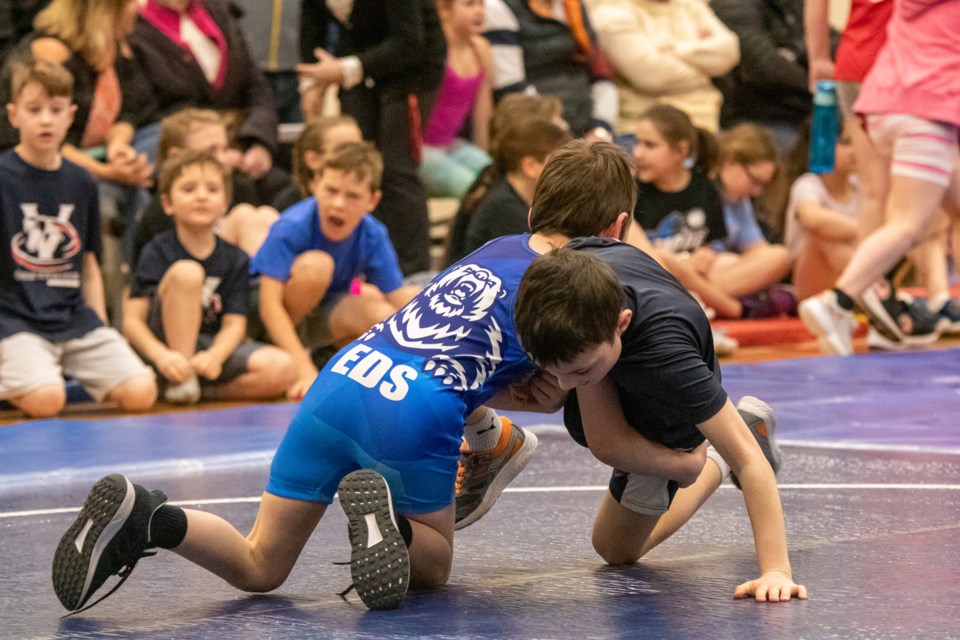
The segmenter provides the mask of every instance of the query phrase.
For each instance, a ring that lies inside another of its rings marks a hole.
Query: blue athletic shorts
[[[376,385],[371,389],[344,376],[331,373],[329,364],[317,378],[291,422],[274,458],[266,491],[278,496],[300,500],[330,503],[342,478],[351,471],[362,468],[373,469],[382,474],[389,484],[396,512],[402,514],[430,513],[448,507],[453,500],[465,409],[462,399],[430,379],[415,380],[402,400],[391,400],[381,395]]]

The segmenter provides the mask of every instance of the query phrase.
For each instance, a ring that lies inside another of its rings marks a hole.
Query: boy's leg
[[[279,397],[295,381],[295,373],[290,356],[284,351],[276,347],[255,342],[244,342],[230,356],[224,364],[221,377],[212,384],[203,383],[203,395],[204,399],[226,400],[235,399],[258,400],[267,400]]]
[[[368,330],[375,324],[384,320],[392,315],[397,310],[384,296],[380,290],[373,286],[362,286],[359,296],[351,294],[341,296],[330,309],[327,320],[332,344],[341,345],[354,340]]]
[[[82,608],[111,575],[120,575],[124,580],[140,559],[157,547],[170,548],[180,555],[217,575],[238,588],[254,592],[269,591],[282,584],[326,508],[326,504],[286,499],[265,492],[257,519],[250,534],[245,539],[233,526],[214,514],[164,505],[167,497],[160,491],[148,491],[119,475],[111,475],[100,480],[92,489],[77,519],[62,537],[53,561],[53,579],[55,590],[64,608],[73,611]]]
[[[720,253],[709,273],[709,280],[721,288],[730,296],[739,297],[758,292],[782,280],[790,272],[791,262],[787,249],[782,245],[764,245],[750,250],[742,254]]]
[[[162,328],[164,341],[173,350],[190,359],[196,351],[196,344],[202,320],[202,298],[203,286],[206,275],[201,263],[191,260],[180,260],[171,265],[164,274],[157,288],[157,297],[161,305]]]
[[[65,386],[61,367],[62,347],[46,340],[37,334],[21,332],[0,340],[0,399],[6,400],[33,418],[45,418],[55,416],[63,409],[66,399]]]
[[[267,206],[256,207],[249,204],[239,204],[230,210],[218,229],[218,236],[238,246],[249,256],[255,255],[266,238],[273,223],[279,218],[279,214],[273,207]]]
[[[291,268],[290,277],[284,285],[283,296],[283,305],[295,326],[299,325],[321,301],[326,293],[331,283],[334,269],[334,261],[330,255],[322,251],[308,251],[297,256]]]

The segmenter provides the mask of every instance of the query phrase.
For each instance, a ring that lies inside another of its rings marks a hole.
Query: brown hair
[[[324,170],[329,169],[339,170],[347,174],[355,174],[360,180],[369,180],[371,192],[379,191],[381,185],[383,170],[382,156],[370,142],[347,142],[340,145],[324,158]]]
[[[771,135],[764,127],[749,123],[741,123],[721,133],[719,137],[719,161],[720,165],[730,162],[748,165],[764,162],[778,163],[778,152]]]
[[[74,83],[74,79],[71,73],[61,64],[26,56],[13,62],[11,78],[11,102],[15,102],[25,87],[33,82],[39,84],[49,96],[72,98]]]
[[[113,60],[116,50],[117,26],[122,20],[129,1],[125,0],[52,0],[48,6],[37,14],[34,20],[34,28],[46,35],[55,37],[63,41],[69,49],[81,55],[86,62],[97,70],[102,69]]]
[[[157,163],[163,163],[167,159],[172,148],[186,149],[186,139],[198,125],[214,125],[226,127],[222,116],[216,111],[208,109],[187,108],[176,112],[162,119],[161,124],[161,129],[157,145]]]
[[[339,126],[352,125],[359,128],[357,121],[351,116],[341,115],[323,117],[307,124],[296,140],[293,146],[291,159],[292,179],[301,196],[305,198],[311,196],[310,185],[314,177],[314,173],[304,161],[304,156],[309,150],[324,156],[330,150],[326,148],[325,140],[327,132]]]
[[[620,213],[626,212],[632,217],[637,197],[637,186],[633,174],[632,162],[621,148],[611,143],[576,140],[565,145],[550,156],[536,186],[533,199],[530,226],[532,231],[549,234],[558,233],[571,237],[596,235],[615,222]]]
[[[640,119],[650,121],[672,148],[677,149],[685,142],[688,146],[689,169],[697,168],[707,173],[711,172],[716,164],[717,158],[717,141],[713,134],[706,130],[695,126],[689,116],[684,111],[668,105],[658,104],[647,110]]]
[[[516,171],[520,168],[524,157],[531,156],[542,162],[546,159],[548,155],[572,139],[569,132],[548,121],[540,120],[526,120],[504,130],[501,142],[497,146],[493,158],[496,169],[503,175]]]
[[[230,174],[224,166],[209,152],[188,150],[165,161],[160,168],[158,186],[160,194],[169,197],[174,184],[187,168],[198,165],[215,167],[223,182],[226,202],[230,203],[232,196],[232,182]]]
[[[519,340],[529,356],[538,366],[545,367],[570,362],[589,348],[608,342],[614,338],[625,299],[623,291],[612,269],[600,260],[584,252],[571,249],[558,249],[537,258],[525,271],[519,286],[514,309],[514,316]]]
[[[491,117],[490,126],[490,152],[493,156],[499,143],[504,137],[504,132],[509,128],[529,120],[539,120],[551,122],[556,118],[561,117],[563,109],[562,102],[554,96],[535,94],[511,93],[502,98],[497,105]]]

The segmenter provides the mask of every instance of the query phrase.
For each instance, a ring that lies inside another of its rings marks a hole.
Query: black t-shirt
[[[85,304],[81,289],[84,257],[87,252],[99,253],[101,245],[98,190],[90,174],[82,168],[64,158],[58,170],[48,171],[28,165],[13,149],[0,154],[0,289],[0,339],[22,332],[35,333],[54,343],[80,337],[102,325],[96,313]]]
[[[588,252],[607,263],[616,273],[626,295],[626,307],[634,313],[630,325],[621,337],[622,353],[608,375],[617,387],[623,412],[629,425],[649,440],[674,448],[688,449],[703,443],[704,437],[696,426],[717,414],[728,398],[721,384],[721,375],[709,323],[700,306],[676,280],[648,255],[630,245],[606,238],[578,238],[570,244],[571,248]],[[564,410],[565,425],[573,438],[583,446],[587,446],[575,392],[570,394]]]
[[[642,227],[653,244],[677,252],[692,251],[711,241],[726,238],[727,234],[724,220],[722,200],[716,186],[700,171],[693,171],[689,185],[681,191],[673,193],[660,191],[653,183],[638,182],[639,192],[635,212],[635,219]]]
[[[191,255],[177,238],[175,229],[163,233],[148,243],[144,249],[135,273],[130,298],[148,298],[152,296],[168,268],[178,260],[194,260],[202,266],[206,274],[203,291],[201,334],[213,336],[220,330],[223,314],[246,315],[249,293],[249,258],[238,246],[217,237],[215,250],[206,258],[201,260]]]
[[[529,206],[516,192],[505,178],[494,186],[471,217],[467,232],[466,252],[470,253],[492,239],[506,235],[513,235],[529,232],[528,217]]]
[[[143,211],[139,219],[133,247],[132,264],[138,265],[141,254],[147,244],[161,233],[174,229],[173,218],[164,212],[159,194],[155,194]],[[243,174],[234,171],[231,175],[232,185],[232,200],[228,207],[228,211],[239,204],[247,204],[260,205],[255,184]]]

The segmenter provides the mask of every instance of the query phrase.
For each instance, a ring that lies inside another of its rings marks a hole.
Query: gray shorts
[[[615,469],[610,480],[609,489],[613,498],[620,504],[629,510],[643,515],[661,515],[667,511],[678,488],[678,483],[664,478],[634,474]]]
[[[334,339],[330,329],[330,317],[334,308],[349,292],[345,291],[334,295],[318,304],[296,327],[299,339],[306,349],[311,350],[317,348],[334,346]],[[269,342],[270,338],[259,312],[259,284],[255,284],[251,289],[250,302],[247,315],[248,325],[248,335],[255,340]]]
[[[95,401],[102,401],[109,392],[128,380],[139,375],[153,375],[152,370],[143,363],[120,334],[111,327],[100,327],[78,338],[53,343],[36,334],[25,332],[18,333],[0,341],[0,400],[19,397],[43,387],[64,384],[64,378],[75,378]]]

